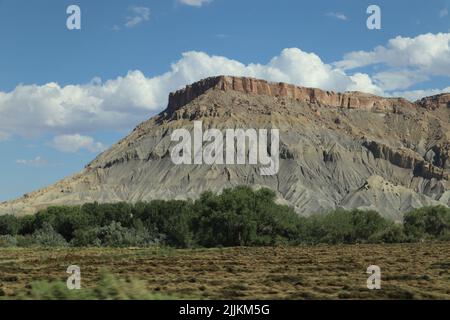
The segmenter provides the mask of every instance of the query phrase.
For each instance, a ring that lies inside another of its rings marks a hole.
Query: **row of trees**
[[[347,210],[337,210],[329,213],[305,217],[298,216],[293,209],[276,203],[274,193],[266,188],[255,191],[248,187],[238,187],[233,189],[226,189],[219,195],[208,192],[203,193],[197,201],[155,201],[132,204],[127,203],[105,204],[92,203],[81,206],[71,206],[51,207],[34,215],[19,218],[10,215],[0,216],[0,246],[109,246],[114,247],[164,245],[183,248],[191,247],[246,246],[261,246],[282,244],[355,243],[381,242],[388,243],[417,241],[425,239],[450,240],[450,209],[445,207],[426,207],[406,213],[403,224],[395,224],[374,211]]]

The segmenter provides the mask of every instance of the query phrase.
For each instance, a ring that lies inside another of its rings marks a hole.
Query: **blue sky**
[[[164,109],[168,92],[206,76],[224,73],[251,76],[335,90],[358,90],[387,95],[400,95],[410,99],[448,90],[450,70],[450,0],[423,1],[415,0],[368,1],[362,0],[318,0],[314,1],[264,0],[184,0],[0,0],[0,168],[0,201],[10,199],[54,182],[81,169],[101,151],[123,137],[136,125]],[[66,8],[71,4],[79,5],[82,13],[82,29],[69,31],[66,27]],[[366,9],[372,3],[382,8],[382,30],[368,30]]]

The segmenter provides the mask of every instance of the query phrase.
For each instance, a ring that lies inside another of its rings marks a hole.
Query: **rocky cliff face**
[[[293,206],[299,214],[306,215],[327,211],[338,207],[374,209],[395,220],[401,220],[405,211],[426,205],[450,205],[450,117],[449,94],[430,97],[414,103],[401,99],[384,98],[358,92],[337,93],[248,78],[214,77],[200,81],[170,95],[168,108],[164,112],[141,124],[128,136],[100,155],[81,172],[44,189],[26,195],[19,199],[0,204],[0,213],[27,214],[51,205],[74,204],[97,201],[106,202],[164,199],[195,198],[202,192],[208,190],[219,192],[225,187],[247,184],[256,188],[264,186],[276,190],[280,202]],[[280,169],[276,176],[263,176],[259,175],[259,165],[174,165],[170,157],[170,152],[175,143],[171,141],[171,133],[178,128],[193,130],[193,120],[202,121],[204,127],[221,129],[246,128],[262,129],[276,128],[280,130]]]
[[[333,107],[352,108],[380,111],[394,111],[399,107],[412,108],[415,106],[410,102],[401,98],[385,98],[365,93],[355,92],[338,93],[331,91],[325,91],[314,88],[306,88],[284,83],[273,83],[263,80],[251,78],[242,78],[221,76],[217,77],[208,78],[198,82],[174,93],[170,94],[169,101],[168,112],[172,112],[185,105],[209,90],[235,91],[247,94],[271,96],[272,97],[284,97],[293,99],[299,102],[309,103]]]
[[[450,94],[448,93],[446,94],[442,94],[430,97],[427,97],[420,100],[416,102],[416,104],[422,107],[430,110],[434,110],[440,108],[446,108],[444,107],[450,108]]]

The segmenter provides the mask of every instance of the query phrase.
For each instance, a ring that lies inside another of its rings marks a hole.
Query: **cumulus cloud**
[[[441,11],[440,9],[439,16],[441,18],[447,17],[449,13],[447,8],[443,8]]]
[[[373,82],[370,76],[364,73],[357,73],[349,77],[352,79],[352,82],[345,91],[360,91],[374,94],[379,95],[385,95],[385,94],[382,89],[375,84]]]
[[[425,82],[434,76],[450,77],[450,33],[439,33],[435,34],[429,33],[412,38],[399,36],[388,41],[387,46],[378,46],[370,51],[355,51],[344,55],[344,59],[333,64],[337,68],[348,71],[363,67],[376,65],[384,67],[383,71],[373,74],[372,79],[376,86],[385,91],[400,90],[407,89],[419,83]]]
[[[427,81],[430,77],[410,70],[405,69],[401,70],[390,70],[377,73],[372,77],[377,85],[381,88],[386,91],[395,90],[401,90],[406,89],[417,83]]]
[[[35,158],[30,160],[20,159],[16,160],[16,163],[20,165],[36,167],[40,167],[44,166],[48,164],[48,161],[40,156],[38,156]]]
[[[129,9],[132,14],[126,18],[125,26],[128,28],[132,28],[150,19],[150,9],[146,7],[140,7],[134,6],[129,8]]]
[[[246,76],[264,79],[271,81],[292,83],[297,85],[337,91],[359,91],[388,96],[402,96],[412,100],[426,95],[444,91],[449,88],[426,90],[407,90],[416,83],[428,80],[435,74],[443,74],[448,77],[450,73],[450,53],[448,44],[450,34],[429,34],[413,38],[395,38],[385,47],[377,47],[373,51],[352,53],[346,55],[344,60],[333,64],[326,63],[316,54],[303,51],[297,48],[288,48],[264,64],[258,63],[245,64],[227,57],[210,55],[203,52],[192,51],[184,53],[180,59],[172,64],[168,72],[152,77],[147,77],[139,70],[130,71],[124,76],[105,81],[97,78],[88,83],[62,86],[56,83],[49,83],[42,85],[20,85],[10,92],[0,92],[0,141],[15,135],[27,137],[37,137],[43,134],[58,136],[54,144],[60,150],[102,150],[101,146],[89,138],[94,132],[111,130],[116,131],[129,130],[140,122],[163,110],[167,104],[168,94],[188,84],[210,76],[223,75]],[[376,63],[383,63],[389,66],[371,76],[366,73],[351,71],[357,67],[370,65]],[[81,147],[63,147],[70,144]]]
[[[326,15],[330,17],[338,19],[338,20],[347,21],[348,19],[346,15],[342,13],[338,12],[328,12]]]
[[[179,0],[180,3],[186,5],[191,6],[200,7],[205,4],[210,2],[213,0]]]
[[[280,55],[275,57],[266,65],[257,64],[248,66],[248,72],[250,76],[260,77],[274,81],[293,83],[310,87],[318,87],[329,90],[336,90],[340,91],[345,90],[353,83],[353,80],[343,72],[337,69],[333,69],[330,65],[323,63],[319,56],[313,53],[308,53],[296,48],[292,48],[283,50]]]
[[[371,51],[357,51],[351,52],[345,55],[343,60],[335,63],[336,67],[346,70],[377,64],[384,64],[390,67],[415,69],[416,71],[424,74],[449,76],[450,72],[450,33],[440,33],[436,34],[428,33],[412,38],[399,36],[393,39],[389,40],[387,46],[379,46]]]
[[[88,136],[84,136],[77,134],[72,135],[62,135],[54,137],[52,144],[54,148],[62,152],[75,153],[83,149],[87,150],[93,153],[104,151],[106,148],[106,146],[99,142],[95,142],[93,138]]]
[[[57,134],[75,132],[87,132],[105,129],[122,129],[127,128],[147,114],[158,109],[162,100],[156,80],[147,79],[140,71],[131,71],[125,77],[121,77],[98,84],[94,82],[83,85],[70,85],[62,87],[55,83],[49,83],[41,86],[35,85],[19,85],[13,91],[8,93],[0,92],[0,127],[5,134],[17,134],[28,137],[38,136],[46,131]]]
[[[352,75],[323,62],[315,53],[308,53],[296,48],[284,50],[266,64],[246,64],[221,56],[212,56],[202,52],[185,52],[179,61],[172,64],[170,71],[158,76],[148,78],[140,71],[131,71],[125,76],[103,82],[97,78],[86,84],[61,86],[56,83],[50,83],[43,85],[20,85],[10,92],[0,92],[0,127],[5,134],[32,137],[47,133],[61,135],[77,133],[86,135],[99,130],[127,130],[158,112],[163,110],[167,103],[167,98],[169,93],[191,83],[210,76],[221,75],[249,76],[274,81],[282,81],[299,85],[339,91],[356,90],[374,93],[381,93],[380,89],[373,83],[368,75],[359,73]]]

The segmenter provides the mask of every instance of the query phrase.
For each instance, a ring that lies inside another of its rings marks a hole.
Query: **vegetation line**
[[[397,224],[383,217],[375,211],[345,210],[340,209],[326,214],[320,214],[309,217],[302,217],[296,214],[292,208],[277,204],[275,193],[267,189],[255,191],[248,187],[241,186],[233,189],[226,189],[219,195],[208,192],[203,193],[197,201],[188,200],[154,201],[149,202],[105,204],[92,203],[79,206],[67,206],[51,207],[32,216],[18,217],[10,215],[0,216],[0,247],[25,247],[36,246],[63,247],[67,246],[80,247],[100,246],[117,247],[146,247],[156,245],[164,245],[177,248],[288,245],[311,244],[399,243],[427,240],[450,240],[450,208],[442,206],[420,208],[407,213],[402,224]]]

